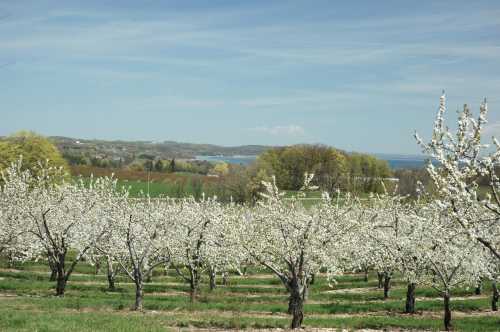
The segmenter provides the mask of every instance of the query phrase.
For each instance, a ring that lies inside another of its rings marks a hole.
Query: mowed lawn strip
[[[8,307],[0,308],[0,330],[5,331],[47,331],[62,330],[83,331],[161,331],[176,330],[180,327],[218,328],[236,329],[243,328],[287,328],[290,320],[284,317],[242,317],[236,313],[231,316],[218,317],[212,313],[206,313],[200,312],[187,314],[181,313],[164,315],[153,312],[140,313],[136,312],[80,312],[76,311],[48,312],[41,311],[12,309]],[[436,330],[441,330],[441,319],[414,316],[410,317],[392,316],[384,315],[382,316],[336,317],[324,318],[305,318],[304,327],[325,328],[370,328],[374,329],[395,328]],[[495,316],[486,316],[482,317],[455,317],[454,326],[457,331],[498,331],[499,318]]]
[[[152,331],[188,326],[204,328],[266,328],[287,327],[290,321],[287,313],[287,292],[276,277],[266,271],[252,269],[247,276],[231,275],[227,286],[220,285],[211,292],[204,283],[198,301],[190,303],[187,286],[171,271],[155,270],[152,283],[145,284],[145,313],[130,312],[134,297],[134,286],[124,275],[117,278],[117,292],[107,292],[106,275],[95,273],[95,268],[83,263],[70,279],[66,296],[62,298],[53,297],[55,283],[48,280],[49,274],[45,265],[31,262],[12,269],[0,268],[0,300],[3,305],[0,311],[0,330],[53,330],[72,329],[76,331],[115,330],[140,330],[145,328]],[[401,314],[405,298],[404,282],[395,277],[389,300],[383,301],[382,290],[376,288],[376,277],[372,275],[367,283],[362,275],[346,275],[338,277],[336,283],[331,285],[324,275],[319,275],[311,288],[308,301],[305,306],[305,325],[311,327],[374,328],[406,328],[435,330],[441,328],[442,301],[435,290],[423,287],[417,288],[417,314],[412,316]],[[497,331],[500,326],[500,316],[489,313],[490,299],[490,286],[485,282],[482,297],[473,296],[473,290],[460,288],[456,289],[452,298],[452,309],[457,313],[454,321],[456,329],[475,331]],[[29,317],[28,322],[23,322],[23,317]]]

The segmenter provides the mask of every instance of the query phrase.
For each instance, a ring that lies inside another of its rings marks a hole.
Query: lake
[[[426,163],[425,157],[414,156],[401,156],[379,155],[374,155],[379,158],[387,161],[389,165],[392,169],[414,169],[421,168],[425,167]],[[251,163],[255,160],[257,156],[253,155],[251,156],[196,156],[195,158],[198,160],[204,160],[214,162],[225,162],[231,164],[236,164],[247,165]]]

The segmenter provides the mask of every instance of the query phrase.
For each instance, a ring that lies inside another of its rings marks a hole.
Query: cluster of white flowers
[[[431,162],[428,166],[428,171],[433,181],[437,195],[434,203],[437,209],[446,213],[450,221],[457,224],[468,234],[471,239],[480,243],[500,260],[500,158],[500,145],[496,139],[492,137],[493,147],[482,143],[481,135],[486,123],[487,107],[486,101],[480,104],[479,116],[475,119],[467,106],[459,113],[456,132],[452,133],[445,124],[444,116],[446,111],[445,94],[441,96],[439,109],[433,130],[432,138],[429,143],[424,144],[417,134],[415,135],[418,143],[422,146],[424,151],[433,159],[436,166]],[[482,195],[481,188],[477,182],[481,179],[488,181],[488,191]]]

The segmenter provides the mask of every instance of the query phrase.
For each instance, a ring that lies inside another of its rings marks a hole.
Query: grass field
[[[118,180],[118,186],[129,189],[130,197],[137,197],[149,193],[150,197],[178,197],[199,196],[204,190],[206,193],[217,180],[216,178],[197,174],[181,172],[170,173],[160,172],[151,172],[123,169],[102,168],[87,166],[71,166],[71,173],[75,179],[81,177],[87,182],[91,175],[95,177],[112,176]]]
[[[148,183],[147,181],[133,180],[118,180],[118,186],[128,188],[131,197],[138,197],[142,195],[140,193],[145,194],[149,193],[150,197],[183,197],[187,196],[194,195],[193,189],[189,181],[180,182],[176,182],[167,180],[161,181],[152,181]]]
[[[255,271],[246,277],[231,275],[228,286],[219,285],[212,293],[204,283],[197,303],[189,302],[188,287],[171,271],[156,271],[152,281],[145,286],[145,312],[132,312],[130,308],[134,300],[134,286],[124,277],[118,277],[117,292],[108,292],[105,274],[94,274],[94,268],[85,264],[80,265],[70,279],[65,298],[54,297],[54,283],[49,281],[48,269],[41,263],[30,262],[10,268],[3,264],[0,273],[0,331],[161,331],[196,330],[202,328],[235,329],[266,328],[287,328],[291,319],[287,314],[287,295],[277,279],[266,271]],[[442,328],[442,303],[436,292],[431,289],[421,288],[417,291],[417,315],[403,315],[405,287],[396,277],[389,300],[383,301],[382,291],[376,288],[375,275],[366,283],[361,275],[346,275],[338,278],[338,284],[331,288],[323,277],[317,278],[305,307],[304,327],[309,328],[331,328],[396,330],[400,329],[435,330]],[[485,284],[482,296],[473,296],[473,290],[457,289],[452,302],[454,327],[456,331],[500,331],[500,314],[491,312],[489,308],[489,286]]]

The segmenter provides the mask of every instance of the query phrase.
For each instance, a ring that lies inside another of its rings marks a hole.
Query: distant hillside
[[[191,159],[198,155],[203,156],[209,156],[220,155],[224,156],[245,155],[258,155],[272,147],[259,145],[249,145],[229,147],[207,144],[182,143],[171,141],[158,142],[144,141],[121,141],[91,140],[54,136],[51,139],[61,151],[63,154],[96,156],[102,158],[129,160],[133,160],[137,158],[146,159],[149,157],[162,159],[181,158]]]
[[[126,141],[116,140],[112,141],[100,140],[91,140],[56,136],[52,136],[51,139],[59,149],[65,158],[72,164],[82,164],[81,159],[90,160],[93,165],[100,165],[98,160],[105,160],[114,167],[121,167],[136,162],[143,164],[145,160],[193,159],[197,156],[206,156],[198,159],[209,161],[222,161],[247,164],[254,159],[242,160],[237,156],[257,156],[274,146],[248,145],[227,147],[210,144],[183,143],[172,141],[155,142],[151,141]],[[424,167],[428,157],[423,155],[409,155],[376,153],[372,156],[387,161],[392,169],[416,169]]]

